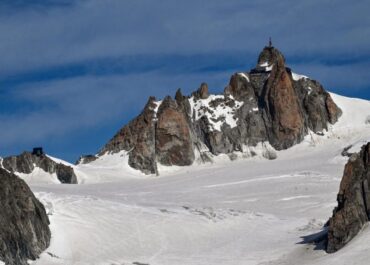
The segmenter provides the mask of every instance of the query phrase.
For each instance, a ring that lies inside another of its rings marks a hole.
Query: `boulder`
[[[5,262],[8,265],[28,265],[27,260],[34,260],[49,246],[51,235],[49,228],[49,221],[43,205],[36,199],[34,195],[25,182],[15,175],[10,173],[4,169],[0,168],[0,256],[0,260]]]
[[[332,253],[342,248],[359,233],[365,223],[369,221],[370,213],[370,142],[362,147],[361,151],[352,155],[345,167],[339,190],[337,197],[338,206],[334,209],[333,214],[328,223],[327,252]]]

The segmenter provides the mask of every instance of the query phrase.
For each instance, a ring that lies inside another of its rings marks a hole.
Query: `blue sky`
[[[275,46],[284,53],[288,64],[296,72],[304,74],[321,82],[327,90],[349,96],[370,99],[370,32],[369,1],[316,0],[304,1],[275,1],[269,0],[247,1],[240,0],[186,1],[164,0],[2,0],[0,6],[0,156],[17,154],[34,146],[43,146],[48,153],[73,162],[82,154],[96,153],[114,134],[121,127],[139,113],[150,95],[160,98],[168,94],[173,95],[180,86],[185,94],[198,88],[201,82],[207,82],[212,92],[222,92],[233,72],[250,70],[255,64],[258,55],[271,35]]]

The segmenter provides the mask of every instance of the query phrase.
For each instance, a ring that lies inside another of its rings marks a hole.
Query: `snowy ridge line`
[[[308,79],[310,78],[304,75],[299,74],[292,72],[292,77],[294,81],[298,81],[302,79]]]

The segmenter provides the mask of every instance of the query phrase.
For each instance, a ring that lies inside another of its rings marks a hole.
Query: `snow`
[[[153,103],[157,106],[153,109],[154,113],[154,118],[152,119],[157,120],[157,116],[158,110],[160,106],[162,103],[162,101],[156,101]]]
[[[350,148],[346,151],[349,153],[356,153],[361,151],[361,147],[367,143],[370,142],[370,137],[366,139],[362,139],[352,144]]]
[[[40,184],[60,184],[60,182],[57,177],[56,173],[51,174],[47,172],[46,172],[41,168],[37,167],[36,166],[30,174],[27,174],[18,172],[14,172],[14,174],[25,180],[27,183]]]
[[[59,164],[62,164],[68,166],[74,167],[74,165],[66,161],[62,160],[58,158],[52,157],[54,156],[47,155],[46,156],[55,162]]]
[[[76,174],[78,179],[78,183],[82,184],[89,183],[95,183],[112,182],[123,179],[132,178],[143,178],[145,175],[139,171],[134,169],[128,165],[129,152],[123,151],[116,153],[107,153],[103,155],[98,157],[96,160],[86,164],[80,164],[74,167],[74,170]]]
[[[192,110],[191,115],[196,121],[205,116],[206,116],[210,124],[210,131],[221,131],[222,124],[226,124],[233,128],[237,126],[237,118],[233,117],[236,112],[244,103],[236,100],[230,95],[228,99],[223,95],[209,95],[208,99],[200,99],[196,100],[193,96],[189,100]],[[215,107],[211,107],[211,103],[217,100],[224,101]],[[235,106],[231,107],[226,104],[226,100],[232,100],[235,102]]]
[[[270,65],[270,66],[265,67],[265,71],[268,72],[272,70],[273,66],[274,65]]]
[[[273,64],[270,65],[269,62],[265,62],[258,65],[261,67],[264,67],[266,72],[270,72],[272,70],[273,66]]]
[[[310,87],[307,88],[308,94],[309,96],[312,92],[312,88]]]
[[[243,72],[239,73],[236,73],[241,76],[247,80],[247,82],[251,82],[250,81],[249,77],[244,73]]]
[[[0,157],[0,168],[4,169],[4,170],[8,172],[10,171],[6,169],[3,165],[3,159],[4,158]]]
[[[309,134],[302,143],[287,150],[277,152],[276,160],[261,159],[262,154],[271,148],[266,142],[254,147],[244,147],[237,160],[230,162],[226,155],[215,157],[215,162],[173,169],[158,177],[146,176],[127,166],[128,153],[107,154],[92,163],[75,166],[83,185],[61,185],[30,182],[32,189],[45,206],[50,216],[52,236],[51,245],[33,265],[73,264],[86,265],[134,264],[139,263],[154,265],[202,265],[206,264],[241,265],[261,265],[296,264],[309,265],[368,264],[370,257],[369,249],[370,229],[366,228],[344,248],[335,254],[327,254],[313,245],[304,243],[304,237],[311,236],[321,231],[336,204],[336,198],[346,158],[336,159],[346,146],[368,140],[370,133],[370,125],[364,122],[370,113],[370,105],[368,101],[347,98],[330,94],[343,111],[342,117],[321,136]],[[252,151],[257,154],[249,159],[241,159]],[[196,102],[207,105],[209,101]]]
[[[293,80],[298,81],[302,79],[308,79],[308,77],[304,75],[302,75],[292,72],[292,76]]]
[[[269,62],[266,61],[266,62],[260,64],[259,66],[262,67],[268,67],[269,66]]]

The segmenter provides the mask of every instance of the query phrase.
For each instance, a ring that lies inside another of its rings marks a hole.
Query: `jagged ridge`
[[[40,155],[36,155],[29,152],[24,152],[17,156],[12,156],[6,157],[1,160],[1,166],[5,169],[13,173],[20,173],[29,174],[33,172],[36,167],[40,168],[46,172],[53,174],[55,173],[58,179],[61,183],[72,184],[77,184],[77,178],[75,173],[72,167],[56,162],[44,154]]]
[[[275,48],[270,46],[264,48],[259,56],[257,66],[248,73],[237,73],[233,75],[223,95],[209,95],[208,86],[204,83],[190,97],[182,95],[181,90],[177,91],[175,98],[167,97],[162,101],[157,101],[153,96],[149,99],[142,113],[119,131],[99,152],[97,157],[109,153],[116,153],[124,150],[129,153],[129,165],[148,174],[158,173],[157,162],[167,166],[176,165],[180,166],[191,165],[197,157],[204,161],[209,161],[210,155],[230,154],[236,151],[242,151],[249,146],[255,146],[261,142],[268,142],[277,150],[286,149],[302,141],[309,131],[319,134],[328,129],[328,124],[334,124],[341,115],[341,111],[333,101],[330,96],[317,81],[295,74],[285,66],[284,56]]]

